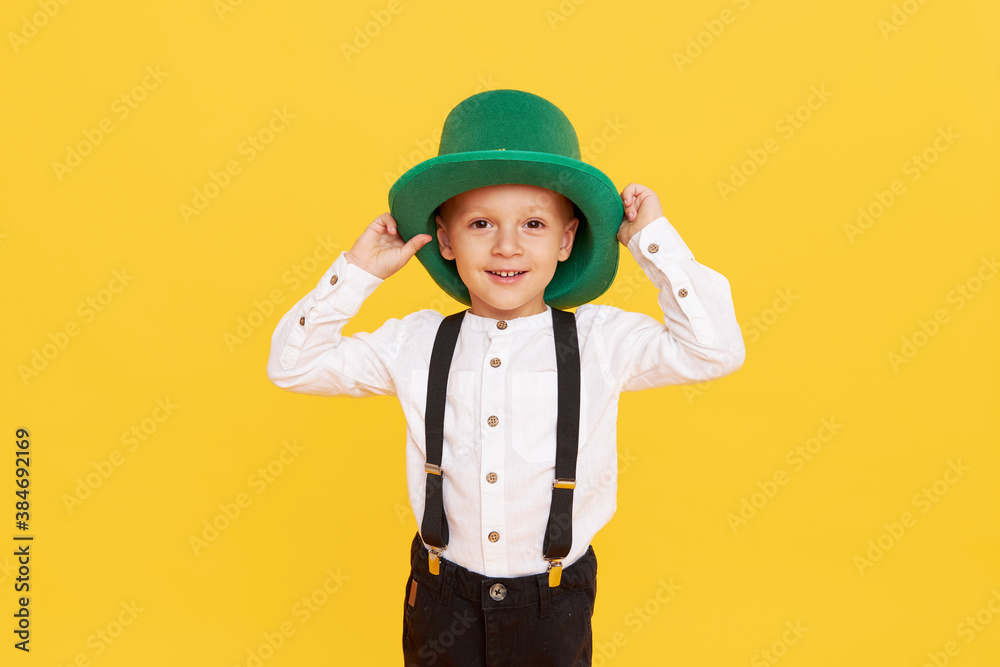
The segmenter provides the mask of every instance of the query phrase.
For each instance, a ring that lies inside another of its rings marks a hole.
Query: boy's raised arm
[[[313,290],[292,307],[280,320],[273,334],[266,375],[277,386],[299,393],[322,395],[345,395],[358,396],[396,393],[387,366],[388,360],[369,343],[377,336],[394,339],[400,320],[390,320],[375,333],[343,337],[341,333],[348,320],[358,313],[363,302],[383,280],[402,268],[418,249],[431,240],[428,234],[417,235],[405,244],[396,231],[395,220],[386,212],[370,224],[347,253],[341,253]]]
[[[697,262],[680,236],[664,216],[658,197],[650,188],[632,183],[621,192],[626,215],[618,234],[619,241],[629,249],[644,272],[659,291],[658,300],[664,319],[659,321],[640,313],[627,313],[603,323],[599,333],[610,352],[607,359],[612,376],[621,379],[623,392],[667,385],[701,382],[725,376],[741,368],[745,357],[745,348],[741,331],[737,322],[729,282],[723,275]]]

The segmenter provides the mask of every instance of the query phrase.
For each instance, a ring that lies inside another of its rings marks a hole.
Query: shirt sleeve
[[[291,308],[280,320],[273,334],[267,368],[267,378],[276,385],[293,392],[318,395],[347,395],[358,396],[396,394],[390,366],[404,344],[401,320],[391,320],[373,333],[359,333],[349,337],[342,336],[342,331],[348,320],[357,314],[363,302],[383,281],[347,260],[343,251],[320,279],[316,287]],[[395,341],[395,345],[383,345],[384,340]]]
[[[601,337],[609,378],[618,382],[623,392],[669,385],[702,382],[725,376],[739,369],[745,360],[745,345],[736,317],[729,282],[723,275],[697,262],[678,233],[665,217],[660,217],[633,235],[628,244],[629,249],[646,275],[658,290],[658,302],[663,314],[662,323],[643,313],[629,312],[609,306],[601,306],[602,311],[595,314],[594,331]]]

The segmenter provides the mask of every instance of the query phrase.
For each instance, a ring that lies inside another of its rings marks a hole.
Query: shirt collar
[[[506,334],[521,333],[533,330],[552,327],[551,307],[546,304],[546,310],[538,314],[506,320],[502,320],[507,324],[506,329],[500,329],[497,325],[500,320],[476,315],[466,311],[464,318],[465,323],[473,329],[499,335]]]

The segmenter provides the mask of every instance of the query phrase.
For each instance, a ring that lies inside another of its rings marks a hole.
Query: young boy
[[[291,391],[324,395],[396,395],[407,421],[406,460],[409,498],[420,528],[411,545],[411,572],[404,594],[403,648],[406,665],[591,665],[591,620],[596,594],[596,559],[590,541],[616,510],[616,423],[620,392],[715,379],[739,369],[745,351],[726,277],[698,263],[664,215],[652,190],[632,182],[619,193],[605,174],[580,161],[576,134],[565,115],[545,99],[520,91],[498,90],[477,94],[458,105],[445,120],[439,155],[407,171],[390,190],[390,212],[377,217],[324,275],[317,286],[281,319],[273,336],[267,371],[271,382]],[[342,338],[341,331],[369,294],[416,255],[443,289],[470,308],[447,318],[430,309],[386,322],[375,331]],[[609,287],[617,270],[619,242],[628,248],[658,291],[664,322],[609,306],[586,304]]]

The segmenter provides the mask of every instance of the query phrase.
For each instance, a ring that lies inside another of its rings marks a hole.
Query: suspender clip
[[[437,465],[425,462],[425,472],[436,475],[443,476],[443,468]]]
[[[575,479],[557,478],[553,482],[553,489],[575,489]]]
[[[556,559],[544,559],[548,561],[548,579],[549,587],[558,587],[561,581],[562,563],[562,558]]]
[[[428,553],[428,566],[429,570],[432,575],[440,575],[440,561],[439,556],[447,547],[442,547],[440,548],[429,548]]]

